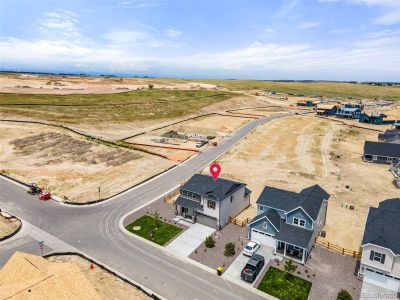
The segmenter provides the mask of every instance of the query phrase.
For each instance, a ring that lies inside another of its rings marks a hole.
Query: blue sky
[[[183,77],[266,79],[303,79],[400,81],[400,0],[216,0],[171,0],[144,0],[96,1],[54,0],[50,1],[34,0],[0,0],[0,68],[4,70],[52,71]]]

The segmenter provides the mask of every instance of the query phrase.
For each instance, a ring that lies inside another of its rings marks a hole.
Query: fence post
[[[344,255],[344,253],[345,249],[343,247],[342,251],[342,255]]]
[[[329,249],[330,243],[328,241],[327,249]]]

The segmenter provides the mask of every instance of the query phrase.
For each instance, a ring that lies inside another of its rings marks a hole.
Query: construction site
[[[18,299],[47,300],[58,299],[62,300],[79,299],[118,299],[147,300],[152,299],[133,286],[112,275],[98,266],[78,256],[51,256],[46,259],[41,257],[21,252],[16,252],[2,268],[0,271],[0,299]]]

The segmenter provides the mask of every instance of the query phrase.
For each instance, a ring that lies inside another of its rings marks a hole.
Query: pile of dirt
[[[58,164],[64,161],[68,161],[84,163],[88,165],[92,165],[104,163],[108,166],[118,166],[133,160],[141,158],[140,154],[122,150],[120,149],[111,149],[95,154],[94,151],[99,145],[89,142],[71,137],[71,136],[54,132],[49,132],[45,133],[35,134],[22,138],[16,139],[10,142],[19,155],[28,156],[36,153],[40,153],[39,158],[44,160],[38,160],[36,164],[37,166]]]
[[[51,263],[41,257],[17,251],[0,271],[0,299],[38,299],[42,300],[47,299],[56,299],[61,300],[66,299],[102,299],[93,286],[76,265],[69,263]]]

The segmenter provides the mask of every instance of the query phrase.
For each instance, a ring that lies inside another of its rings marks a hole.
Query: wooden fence
[[[237,226],[243,227],[251,221],[251,219],[250,218],[246,218],[246,219],[241,221],[236,218],[229,217],[229,222],[235,225],[239,225]]]
[[[317,238],[315,242],[315,244],[316,244],[329,250],[342,254],[342,255],[351,256],[354,258],[361,259],[361,252],[360,252],[353,250],[349,250],[332,243],[324,241],[321,240]]]

